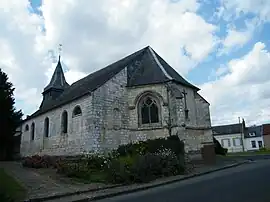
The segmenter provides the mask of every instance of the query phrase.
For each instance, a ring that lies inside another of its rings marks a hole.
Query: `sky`
[[[175,69],[178,73],[201,89],[199,93],[210,103],[210,109],[212,125],[238,123],[238,117],[244,118],[247,125],[270,123],[270,5],[268,0],[142,0],[100,0],[96,1],[84,0],[0,0],[0,68],[7,73],[15,88],[16,109],[21,109],[25,115],[29,115],[37,110],[41,102],[43,89],[48,83],[56,65],[58,53],[58,45],[62,44],[61,58],[66,78],[70,84],[87,75],[140,49],[149,45]]]

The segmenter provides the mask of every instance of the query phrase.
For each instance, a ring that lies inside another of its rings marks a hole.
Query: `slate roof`
[[[65,90],[57,99],[53,100],[48,104],[40,109],[26,119],[30,119],[55,108],[72,101],[92,92],[109,80],[127,66],[127,72],[128,76],[127,85],[128,87],[140,85],[163,83],[170,81],[176,82],[188,87],[192,88],[197,91],[201,90],[195,86],[191,84],[182,77],[149,46],[144,48],[120,60],[111,64],[106,67],[95,72],[79,80],[68,87]],[[58,81],[54,81],[53,85],[58,85]],[[52,84],[50,83],[45,89]]]
[[[63,70],[61,64],[60,59],[60,55],[59,58],[58,63],[57,65],[54,72],[50,82],[44,89],[44,93],[45,92],[50,89],[52,88],[55,89],[63,90],[69,87],[69,84],[66,82]]]
[[[245,139],[246,138],[261,137],[263,132],[263,130],[262,126],[253,126],[251,127],[247,127],[246,131],[244,135]]]
[[[212,128],[213,134],[214,136],[221,135],[225,135],[236,134],[241,133],[242,129],[242,124],[238,123],[239,124],[230,124],[226,125],[214,126]]]

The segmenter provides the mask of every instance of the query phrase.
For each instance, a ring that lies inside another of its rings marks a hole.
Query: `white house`
[[[264,147],[263,132],[263,127],[261,126],[251,126],[253,127],[248,127],[245,132],[244,144],[245,150],[246,151],[259,150],[259,149]]]
[[[243,122],[238,124],[232,124],[226,125],[214,126],[212,127],[214,139],[215,138],[223,147],[228,149],[228,152],[240,152],[244,151],[244,143],[243,145],[244,139],[244,133],[245,123],[243,119]]]

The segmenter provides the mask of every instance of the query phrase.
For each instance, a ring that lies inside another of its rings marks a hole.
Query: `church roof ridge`
[[[181,76],[153,50],[149,45],[101,69],[92,73],[81,79],[75,82],[70,86],[66,83],[60,60],[58,62],[57,66],[50,83],[44,90],[54,87],[58,87],[58,82],[54,82],[59,80],[53,78],[60,74],[60,85],[66,87],[65,91],[55,100],[41,108],[28,118],[32,118],[55,108],[72,101],[92,92],[101,86],[122,70],[127,67],[127,87],[151,84],[164,83],[169,81],[173,81],[197,90],[200,90],[196,86],[192,85]]]

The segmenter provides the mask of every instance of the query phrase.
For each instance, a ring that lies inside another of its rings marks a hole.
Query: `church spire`
[[[68,87],[69,87],[69,84],[66,82],[64,74],[61,63],[61,56],[59,53],[59,59],[56,67],[50,82],[44,89],[44,92],[50,89],[56,89],[63,90]]]
[[[69,87],[69,85],[66,81],[62,67],[61,62],[61,53],[60,55],[61,47],[62,46],[60,43],[59,52],[59,57],[57,65],[51,79],[49,83],[44,89],[43,95],[43,99],[42,103],[40,107],[41,107],[47,104],[49,100],[53,100],[57,98],[65,89]]]

